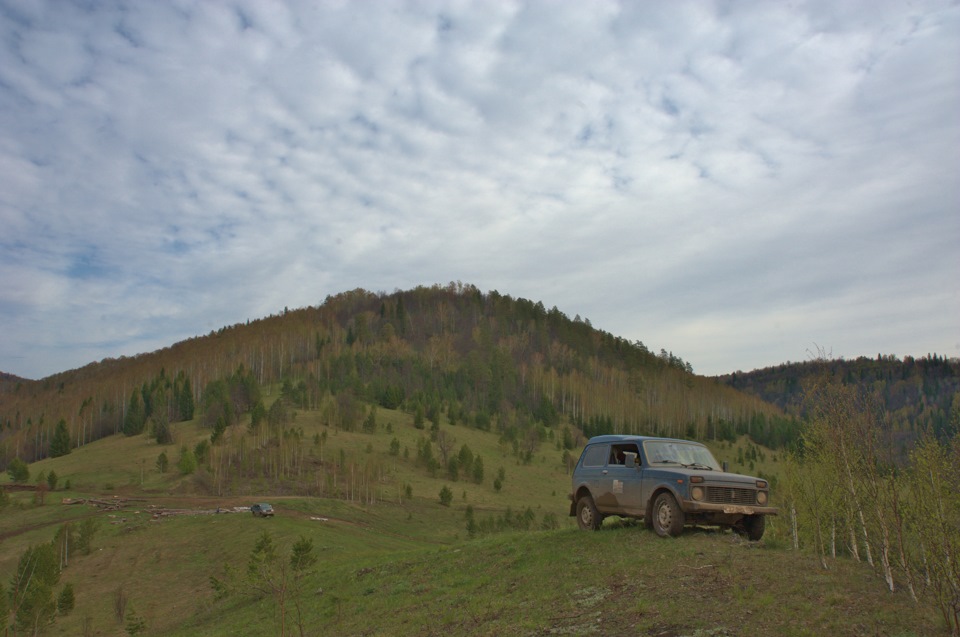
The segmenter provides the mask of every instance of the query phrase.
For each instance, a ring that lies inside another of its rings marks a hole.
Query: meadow
[[[294,424],[303,431],[305,468],[343,462],[340,485],[326,484],[327,497],[304,495],[236,476],[216,481],[206,468],[183,476],[174,467],[161,474],[155,461],[164,449],[174,464],[179,451],[210,436],[195,421],[173,425],[174,443],[161,446],[147,436],[113,436],[30,465],[32,479],[55,470],[59,486],[39,504],[33,491],[13,492],[0,518],[0,579],[9,589],[20,555],[31,545],[52,541],[60,525],[93,517],[98,523],[90,555],[72,554],[59,580],[75,587],[75,608],[43,631],[52,635],[193,635],[282,634],[278,596],[254,593],[244,582],[251,551],[266,531],[284,560],[299,537],[311,541],[316,562],[295,588],[286,591],[283,634],[402,635],[556,635],[564,634],[713,635],[933,635],[945,632],[938,614],[899,591],[892,594],[865,564],[839,558],[824,571],[814,555],[789,548],[786,519],[773,519],[763,543],[750,543],[729,532],[692,528],[677,539],[662,539],[629,520],[609,519],[598,533],[579,532],[568,514],[569,475],[560,445],[547,437],[527,462],[494,433],[443,424],[443,432],[484,460],[485,476],[481,482],[431,473],[416,460],[417,443],[430,433],[412,426],[410,414],[378,409],[376,433],[338,431],[325,425],[317,412],[300,412]],[[736,470],[747,470],[753,444],[743,439],[714,448]],[[262,520],[244,512],[216,513],[264,500],[274,504],[276,517]],[[376,483],[357,492],[347,488],[346,466],[363,467]],[[776,476],[775,453],[760,448],[753,468]],[[61,502],[82,497],[119,504],[118,510]],[[229,595],[219,598],[210,578],[232,583]],[[441,505],[439,491],[446,486],[453,493],[450,503]],[[480,530],[467,530],[468,507]],[[304,469],[304,484],[319,489],[308,470]],[[502,468],[504,478],[498,491],[491,484]],[[242,424],[227,434],[240,437]],[[177,509],[181,515],[159,515]]]

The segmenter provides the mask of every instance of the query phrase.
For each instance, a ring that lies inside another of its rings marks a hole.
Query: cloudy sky
[[[819,346],[838,357],[941,354],[960,357],[960,6],[956,1],[670,2],[546,1],[272,1],[55,2],[0,0],[0,370],[34,379],[101,359],[150,351],[227,325],[321,302],[327,295],[358,287],[384,292],[455,281],[541,302],[617,335],[671,351],[707,375],[804,360]]]

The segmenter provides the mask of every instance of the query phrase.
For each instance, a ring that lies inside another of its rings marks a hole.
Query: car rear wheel
[[[683,513],[672,495],[666,491],[657,496],[654,502],[652,513],[652,523],[654,531],[661,537],[675,536],[679,536],[682,531],[684,523]]]
[[[602,524],[602,519],[592,499],[588,494],[580,497],[577,503],[577,519],[579,527],[584,530],[598,530]]]

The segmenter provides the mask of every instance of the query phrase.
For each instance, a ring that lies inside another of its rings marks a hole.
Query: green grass
[[[118,590],[122,589],[135,613],[145,619],[148,635],[195,635],[278,634],[274,600],[241,594],[217,602],[208,577],[224,575],[226,565],[242,571],[258,534],[268,529],[279,546],[288,547],[301,535],[312,539],[319,564],[305,586],[306,634],[373,635],[561,635],[565,634],[710,635],[938,635],[939,619],[925,607],[913,605],[902,591],[891,595],[865,565],[839,559],[825,572],[809,554],[781,549],[777,519],[771,521],[765,550],[728,533],[693,531],[667,541],[629,521],[611,519],[596,533],[579,532],[567,515],[569,480],[555,444],[545,440],[530,465],[520,464],[494,434],[444,424],[445,432],[484,458],[484,484],[430,477],[415,461],[417,439],[429,432],[413,429],[409,415],[379,410],[377,435],[338,432],[324,426],[316,413],[300,413],[295,424],[303,429],[314,456],[312,434],[327,431],[323,458],[345,457],[383,467],[375,504],[275,492],[267,482],[234,480],[220,496],[207,495],[197,477],[157,473],[153,464],[161,448],[144,437],[115,436],[30,466],[32,476],[55,469],[62,485],[69,478],[72,490],[48,493],[45,506],[34,505],[32,493],[11,493],[12,504],[0,514],[0,581],[9,582],[21,552],[32,544],[50,541],[61,523],[91,515],[101,522],[91,556],[74,555],[60,580],[76,587],[76,609],[47,630],[52,635],[81,635],[85,625],[98,635],[125,635],[113,611]],[[537,528],[544,514],[553,513],[562,526],[557,530],[497,534],[468,539],[464,513],[471,504],[477,519],[532,507]],[[268,520],[241,513],[153,518],[154,506],[207,510],[261,501],[273,502],[278,515]],[[121,512],[103,512],[86,505],[61,505],[61,497],[136,498]],[[192,446],[209,434],[194,423],[175,424],[176,444],[165,447],[174,464],[181,444]],[[452,507],[440,506],[437,493],[445,483],[455,492]],[[501,465],[507,476],[502,492],[496,494],[491,483]],[[393,436],[401,440],[400,456],[387,453]],[[413,487],[414,499],[397,498],[408,483]],[[736,446],[718,452],[736,455]]]

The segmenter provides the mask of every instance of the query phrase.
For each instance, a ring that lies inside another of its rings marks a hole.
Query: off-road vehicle
[[[703,444],[685,440],[629,435],[606,435],[590,438],[573,472],[570,515],[576,517],[580,528],[597,530],[607,515],[641,519],[660,536],[678,536],[686,524],[705,524],[731,528],[754,541],[761,539],[765,529],[765,515],[777,515],[777,509],[768,505],[770,495],[767,480],[727,472]]]
[[[251,513],[256,517],[274,517],[274,512],[273,507],[267,503],[258,503],[250,506]]]

